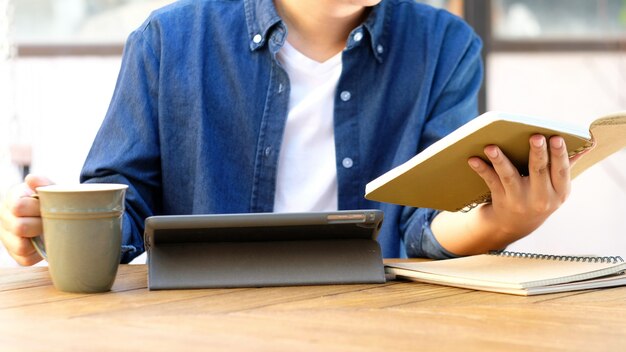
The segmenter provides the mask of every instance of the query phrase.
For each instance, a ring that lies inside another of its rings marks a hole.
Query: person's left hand
[[[485,147],[484,151],[492,166],[476,156],[468,160],[469,164],[486,183],[491,192],[492,203],[483,205],[478,210],[482,212],[485,219],[499,226],[499,239],[504,244],[510,243],[530,233],[538,227],[556,210],[563,204],[568,197],[571,187],[570,169],[572,164],[569,159],[565,143],[561,136],[553,136],[547,141],[543,135],[532,135],[529,140],[530,146],[528,172],[528,176],[522,176],[516,168],[496,145],[492,145]]]

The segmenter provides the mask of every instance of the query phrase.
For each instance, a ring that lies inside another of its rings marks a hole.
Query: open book
[[[466,163],[471,156],[479,156],[486,160],[483,151],[484,147],[491,144],[498,145],[512,162],[516,165],[521,174],[527,174],[530,135],[539,133],[548,136],[559,135],[564,138],[571,157],[596,145],[579,159],[572,169],[572,179],[591,166],[626,146],[626,111],[596,119],[590,126],[583,128],[561,122],[520,115],[497,112],[488,112],[472,120],[430,146],[414,157],[377,178],[366,185],[366,199],[403,205],[452,211],[465,210],[490,200],[490,192],[484,181]]]
[[[621,257],[563,256],[533,254],[504,251],[447,260],[385,264],[386,272],[400,278],[429,283],[479,290],[520,295],[532,295],[626,285],[626,265]]]

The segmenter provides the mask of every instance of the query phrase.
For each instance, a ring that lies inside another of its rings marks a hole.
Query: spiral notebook
[[[391,263],[385,265],[386,273],[393,275],[397,278],[471,289],[519,295],[533,295],[626,285],[626,264],[620,256],[597,257],[593,256],[565,256],[499,251],[492,253],[445,260],[421,262]]]

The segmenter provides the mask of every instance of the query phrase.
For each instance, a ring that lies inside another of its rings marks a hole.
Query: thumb
[[[51,180],[46,177],[38,175],[37,175],[30,174],[25,177],[25,183],[33,192],[37,187],[44,186],[54,184]]]

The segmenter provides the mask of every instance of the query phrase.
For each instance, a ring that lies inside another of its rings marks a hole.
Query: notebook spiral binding
[[[602,263],[609,263],[613,264],[617,263],[624,262],[621,256],[579,256],[559,255],[555,255],[535,253],[518,252],[502,250],[495,250],[489,252],[489,254],[502,256],[513,257],[527,258],[536,259],[541,259],[561,261],[589,262]]]
[[[457,210],[463,213],[469,212],[471,210],[484,203],[490,203],[492,199],[491,200],[491,196],[490,192],[487,193],[481,196],[476,200],[466,205],[462,208]]]

